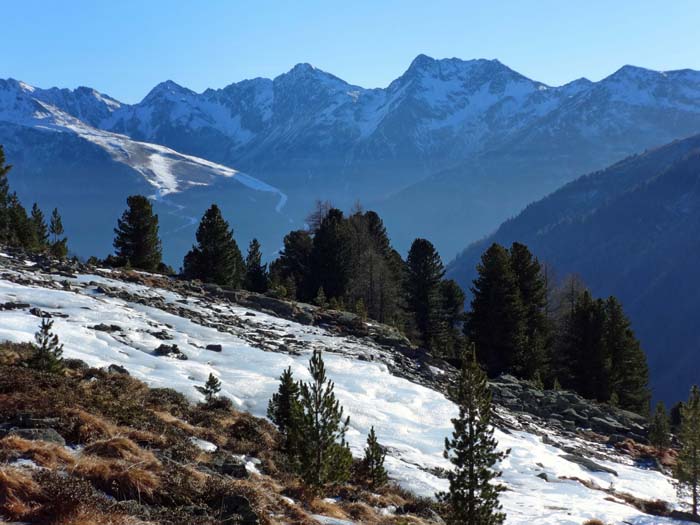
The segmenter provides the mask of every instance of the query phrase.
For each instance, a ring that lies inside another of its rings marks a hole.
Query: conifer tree
[[[520,294],[520,300],[524,311],[525,325],[525,340],[518,365],[522,377],[533,378],[536,373],[544,374],[549,338],[549,324],[546,317],[547,293],[547,286],[544,276],[542,266],[525,245],[516,242],[512,244],[510,251],[510,261]]]
[[[62,220],[57,208],[54,208],[51,216],[50,223],[49,232],[51,236],[50,252],[54,257],[61,258],[65,258],[68,252],[67,243],[67,239],[63,237],[64,231]]]
[[[428,240],[419,238],[414,240],[408,253],[406,266],[407,270],[406,280],[407,308],[412,315],[419,338],[424,348],[431,349],[431,343],[439,337],[440,331],[441,306],[440,301],[440,284],[444,274],[444,267],[439,255],[433,245]]]
[[[326,296],[329,300],[334,298],[339,299],[345,295],[349,282],[351,265],[350,250],[350,233],[341,211],[332,207],[322,220],[313,238],[313,248],[311,256],[311,277],[314,281],[317,290],[322,287]]]
[[[241,286],[244,277],[245,267],[241,253],[228,223],[223,217],[219,208],[216,204],[212,204],[202,218],[196,233],[197,245],[192,248],[185,257],[183,265],[183,272],[185,277],[228,286],[237,287]]]
[[[677,458],[674,473],[678,484],[677,486],[680,497],[691,496],[691,508],[693,516],[698,517],[698,506],[700,502],[700,390],[696,384],[692,387],[689,399],[681,408],[681,423],[678,437],[681,445]]]
[[[453,465],[454,469],[448,472],[449,488],[448,492],[438,494],[439,499],[447,505],[446,522],[450,525],[496,525],[504,522],[505,515],[499,502],[499,494],[506,489],[496,481],[502,474],[493,467],[507,456],[507,452],[499,452],[491,423],[491,394],[488,386],[486,374],[480,368],[476,360],[476,353],[473,346],[463,357],[463,364],[455,399],[459,409],[459,416],[453,419],[454,430],[451,438],[446,438],[444,455]]]
[[[665,405],[661,400],[657,404],[649,426],[649,440],[652,446],[653,446],[660,451],[667,448],[671,445],[670,428],[669,418],[666,409]]]
[[[274,393],[268,404],[267,412],[267,416],[277,427],[280,432],[287,438],[290,436],[290,432],[298,420],[299,412],[299,400],[300,390],[299,385],[294,379],[291,367],[286,368],[280,377],[280,382],[277,393]]]
[[[45,251],[48,246],[49,234],[47,225],[43,213],[36,202],[32,207],[30,218],[34,236],[34,249],[37,251]]]
[[[526,340],[526,319],[517,280],[511,266],[510,256],[507,250],[498,244],[493,244],[482,256],[481,261],[477,268],[478,275],[471,289],[473,296],[466,334],[474,342],[479,353],[479,361],[485,364],[488,373],[493,376],[506,372],[524,375],[525,370],[524,347]]]
[[[362,463],[362,469],[363,473],[366,477],[368,484],[373,488],[378,488],[386,484],[388,480],[388,476],[384,464],[386,455],[386,451],[382,448],[377,439],[373,425],[368,435],[365,453]]]
[[[9,187],[8,174],[12,167],[11,165],[6,164],[4,149],[2,145],[0,145],[0,243],[9,243],[10,239],[9,196],[10,198],[10,191]]]
[[[344,437],[349,425],[349,417],[343,420],[343,410],[334,393],[334,383],[327,379],[323,359],[319,350],[315,349],[308,368],[312,378],[309,383],[302,383],[300,391],[300,416],[298,421],[300,474],[307,484],[314,487],[321,487],[330,483],[340,483],[349,479],[352,457]]]
[[[221,384],[220,380],[211,373],[210,373],[206,382],[204,386],[196,386],[195,388],[201,393],[205,396],[205,402],[208,404],[214,400],[221,389]]]
[[[29,367],[33,369],[56,374],[63,372],[64,366],[62,357],[64,345],[60,344],[58,336],[51,331],[53,326],[53,321],[47,318],[42,318],[39,330],[35,333],[35,345],[34,352],[28,363]]]
[[[127,198],[128,207],[119,220],[115,232],[114,246],[116,251],[116,255],[134,268],[151,272],[157,271],[161,263],[162,257],[162,251],[161,242],[158,236],[158,216],[153,214],[152,204],[147,198],[141,195],[134,195]]]
[[[291,232],[285,236],[283,249],[280,254],[278,265],[281,278],[285,280],[289,280],[293,281],[297,300],[308,302],[314,299],[316,291],[313,287],[313,280],[311,276],[311,262],[313,247],[313,240],[309,232],[302,230],[297,230]]]
[[[9,237],[7,241],[11,246],[19,247],[28,250],[34,249],[35,241],[34,229],[30,219],[15,192],[9,195],[7,212],[8,216]]]
[[[265,293],[268,289],[268,278],[267,265],[261,262],[262,259],[260,243],[254,238],[250,243],[245,263],[246,272],[244,282],[246,289],[258,293]]]
[[[619,407],[648,416],[649,408],[650,392],[648,386],[648,369],[646,357],[631,328],[631,323],[625,315],[621,305],[614,297],[609,297],[605,304],[605,320],[604,337],[605,351],[608,357],[610,365],[610,390],[617,395]]]

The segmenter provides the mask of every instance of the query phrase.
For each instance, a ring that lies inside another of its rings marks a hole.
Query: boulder
[[[154,355],[174,358],[180,360],[187,360],[188,358],[175,344],[171,345],[162,344],[154,350]]]
[[[577,464],[588,470],[592,472],[602,472],[609,473],[615,476],[618,476],[618,474],[615,470],[601,465],[585,457],[574,454],[566,454],[561,456],[562,457],[567,460]]]
[[[217,352],[222,352],[222,345],[220,344],[207,344],[205,348],[210,351]]]
[[[7,434],[10,436],[16,436],[27,440],[36,441],[43,441],[55,443],[61,446],[65,446],[65,440],[57,431],[52,428],[14,428]]]

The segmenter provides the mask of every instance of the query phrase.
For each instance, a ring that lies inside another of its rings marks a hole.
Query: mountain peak
[[[167,80],[156,85],[146,96],[143,100],[143,102],[157,98],[161,98],[163,97],[170,98],[172,97],[193,94],[193,92],[171,80]]]

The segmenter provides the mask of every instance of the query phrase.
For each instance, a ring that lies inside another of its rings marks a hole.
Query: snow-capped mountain
[[[68,90],[34,88],[13,80],[0,83],[0,129],[8,123],[33,130],[44,129],[41,119],[19,120],[14,114],[27,110],[26,104],[38,104],[42,113],[47,105],[97,131],[108,132],[243,171],[288,195],[287,219],[268,226],[267,239],[275,250],[287,229],[301,226],[314,200],[325,198],[344,208],[359,200],[383,214],[396,245],[404,250],[416,235],[432,239],[447,260],[466,244],[481,237],[528,204],[583,173],[602,168],[630,154],[700,132],[700,72],[688,70],[661,72],[626,66],[597,83],[581,78],[558,88],[529,79],[496,60],[434,59],[420,54],[403,74],[384,88],[368,89],[356,86],[305,63],[273,79],[257,78],[197,93],[170,81],[159,84],[138,104],[124,104],[88,88]],[[7,153],[21,173],[25,157],[40,145],[47,135],[36,136]],[[263,217],[243,213],[242,228]],[[190,190],[176,194],[185,203]],[[460,224],[458,230],[444,228],[444,224]],[[25,198],[33,201],[31,190]],[[174,251],[176,262],[182,254]]]
[[[145,193],[154,197],[159,208],[165,211],[165,233],[182,234],[181,228],[193,226],[203,205],[197,205],[195,198],[188,202],[178,202],[179,194],[205,193],[212,197],[230,192],[239,193],[238,198],[254,199],[257,193],[268,194],[262,198],[273,205],[262,207],[268,212],[281,212],[288,198],[284,193],[272,186],[229,167],[179,152],[161,145],[137,141],[126,136],[94,127],[87,122],[99,123],[120,108],[119,103],[92,90],[81,88],[74,91],[53,89],[39,90],[17,80],[0,81],[0,140],[15,157],[18,151],[25,154],[19,156],[20,177],[13,177],[13,186],[22,194],[32,194],[41,204],[49,200],[50,206],[59,206],[67,217],[68,227],[78,232],[73,241],[78,252],[92,253],[101,248],[108,250],[109,232],[126,197],[133,193]],[[86,188],[95,201],[95,208],[84,201]],[[192,238],[174,240],[183,249]],[[93,244],[98,232],[105,237],[100,245]],[[87,168],[93,173],[82,176]],[[80,225],[88,220],[88,228]],[[83,116],[82,120],[70,112]]]

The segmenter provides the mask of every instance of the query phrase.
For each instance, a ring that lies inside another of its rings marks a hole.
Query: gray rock
[[[174,358],[180,360],[187,360],[188,358],[178,347],[177,345],[168,345],[162,344],[154,350],[154,355]]]
[[[561,456],[562,457],[567,460],[577,464],[592,472],[602,472],[609,473],[615,476],[618,476],[618,474],[615,470],[601,465],[587,458],[574,454],[566,454]]]
[[[107,369],[109,373],[126,375],[130,375],[127,369],[122,366],[115,364],[110,364]]]
[[[212,351],[215,352],[222,352],[222,348],[223,349],[221,344],[209,344],[207,345],[206,346],[206,350]]]
[[[59,444],[57,445],[65,446],[65,441],[61,435],[55,430],[51,428],[14,428],[7,435],[16,436],[27,440],[38,441],[44,441]]]

